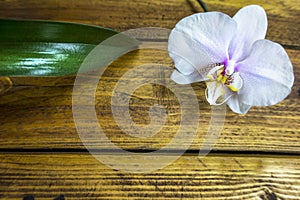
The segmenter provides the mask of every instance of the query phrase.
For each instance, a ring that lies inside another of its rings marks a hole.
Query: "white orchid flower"
[[[198,13],[187,17],[178,22],[170,34],[168,44],[169,55],[173,59],[176,69],[171,76],[174,81],[180,84],[187,84],[202,81],[206,81],[207,85],[206,94],[206,98],[211,105],[217,105],[226,102],[233,112],[243,114],[247,113],[251,106],[266,106],[273,105],[283,100],[290,93],[294,80],[293,69],[289,57],[282,46],[269,40],[264,39],[267,31],[267,17],[263,8],[255,5],[251,5],[243,8],[237,12],[233,18],[223,13],[217,12]]]

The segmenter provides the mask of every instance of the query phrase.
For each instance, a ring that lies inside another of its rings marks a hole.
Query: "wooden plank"
[[[20,0],[0,1],[0,18],[15,18],[38,19],[69,21],[99,25],[122,31],[133,28],[142,27],[156,27],[173,28],[176,23],[181,19],[196,12],[202,12],[203,10],[198,4],[196,0],[168,0],[162,1],[158,0],[154,0],[150,2],[146,0],[133,1],[129,0],[118,1],[114,0],[93,0],[81,1],[67,0],[63,1],[53,0],[42,0],[38,1],[32,0],[24,1]],[[298,36],[299,30],[299,23],[296,23],[299,18],[300,8],[298,0],[288,0],[283,2],[280,0],[269,1],[251,0],[247,1],[237,0],[220,1],[216,0],[205,1],[210,11],[222,11],[232,16],[237,10],[246,5],[253,4],[257,4],[262,6],[267,10],[269,21],[268,38],[286,45],[296,46],[300,46],[300,40]]]
[[[75,129],[71,109],[72,87],[75,77],[65,77],[61,78],[12,78],[14,85],[11,91],[0,97],[1,112],[0,121],[0,132],[3,136],[0,141],[1,148],[83,148]],[[150,3],[145,1],[72,1],[41,1],[37,2],[32,0],[25,2],[13,0],[0,2],[0,16],[8,17],[34,18],[73,21],[101,25],[119,30],[125,30],[129,28],[147,26],[158,26],[172,28],[179,19],[194,12],[202,11],[195,1],[154,1]],[[267,108],[254,108],[245,116],[239,116],[229,111],[226,117],[226,123],[221,136],[215,146],[214,150],[238,150],[292,152],[299,152],[299,96],[298,91],[299,87],[299,52],[295,50],[288,51],[294,65],[296,80],[291,95],[283,103]],[[134,53],[114,63],[106,72],[103,78],[105,87],[97,93],[98,99],[97,109],[101,116],[102,125],[112,141],[124,148],[137,149],[157,149],[169,143],[175,133],[179,117],[178,105],[172,95],[159,87],[150,87],[141,88],[132,101],[131,108],[135,112],[131,112],[135,120],[141,124],[149,123],[148,108],[155,103],[161,103],[168,107],[173,107],[169,124],[156,137],[145,140],[140,140],[127,136],[118,128],[111,115],[109,104],[112,90],[121,75],[134,64],[141,64],[140,60],[144,62],[160,62],[164,60],[160,54],[156,53],[144,54],[140,51],[139,55]],[[248,3],[255,3],[263,5],[270,14],[269,18],[270,26],[268,38],[290,45],[299,45],[298,31],[294,32],[299,27],[294,23],[298,18],[298,8],[295,0],[288,0],[279,6],[279,0],[266,3],[259,1],[248,1]],[[208,122],[210,118],[210,108],[205,102],[203,94],[203,84],[195,84],[194,87],[198,96],[201,112],[201,125],[191,149],[199,149],[208,128]],[[232,14],[246,3],[242,1],[210,1],[206,3],[213,10],[218,10]],[[136,63],[132,58],[137,59]],[[145,100],[140,100],[141,96]]]
[[[140,199],[166,198],[203,199],[298,199],[300,195],[300,157],[262,156],[228,155],[212,155],[200,159],[196,156],[190,155],[184,155],[175,162],[165,168],[147,174],[125,173],[109,168],[88,154],[26,154],[12,153],[10,154],[0,154],[0,199],[20,199],[25,195],[33,194],[36,199],[53,199],[59,195],[64,195],[66,199],[115,199],[119,198]],[[152,166],[144,166],[150,168]]]
[[[150,173],[142,174],[125,173],[109,168],[87,153],[80,153],[84,147],[76,131],[72,113],[72,92],[75,76],[55,78],[34,78],[22,77],[9,79],[0,78],[1,91],[9,90],[0,96],[0,161],[0,199],[22,199],[25,195],[32,194],[37,199],[53,199],[62,194],[67,199],[150,199],[156,198],[213,199],[300,199],[300,156],[276,156],[269,153],[264,155],[238,154],[212,154],[200,159],[194,154],[186,154],[167,167]],[[213,149],[219,151],[262,151],[300,154],[299,112],[300,64],[299,48],[300,44],[298,19],[300,11],[297,0],[279,1],[281,0],[269,1],[249,0],[246,4],[260,4],[268,11],[269,25],[267,38],[286,45],[293,64],[296,78],[292,93],[280,104],[266,108],[253,107],[245,117],[235,114],[228,110],[223,131]],[[202,12],[200,6],[193,0],[139,1],[126,0],[122,1],[110,0],[101,1],[93,0],[80,1],[66,0],[34,1],[9,0],[0,2],[0,17],[70,21],[105,26],[121,31],[131,28],[155,26],[172,28],[178,20],[195,12]],[[117,60],[107,69],[98,85],[96,96],[96,109],[99,121],[109,139],[120,147],[137,151],[159,149],[169,144],[174,137],[180,123],[180,106],[173,93],[159,85],[145,85],[135,92],[130,101],[131,115],[134,121],[142,125],[147,125],[150,121],[148,110],[153,104],[160,104],[169,109],[167,121],[159,133],[150,138],[142,139],[129,136],[117,126],[111,112],[111,98],[114,88],[121,77],[133,67],[146,63],[157,62],[171,65],[171,60],[167,58],[166,52],[156,52],[146,50],[131,53]],[[204,97],[204,83],[192,84],[198,99],[201,114],[199,129],[190,150],[198,150],[203,142],[208,129],[211,109]],[[245,1],[221,1],[213,0],[207,2],[209,9],[221,11],[232,15],[240,8],[246,5]],[[171,146],[172,151],[167,155],[156,155],[172,157],[172,153],[182,149],[177,146]],[[97,77],[86,76],[87,84],[83,85],[88,90],[89,82]],[[106,149],[108,155],[112,155],[110,147],[104,144],[100,148]],[[56,148],[56,153],[34,153]],[[145,169],[153,169],[155,163],[141,167]],[[30,153],[19,153],[23,149],[29,149]],[[187,138],[182,137],[182,144],[188,143]],[[146,162],[139,162],[137,169]],[[14,153],[6,153],[8,149]]]
[[[0,96],[0,131],[1,135],[0,148],[84,148],[75,128],[72,112],[72,92],[74,77],[48,78],[20,78],[12,78],[14,85],[12,90]],[[132,118],[137,124],[147,125],[150,121],[148,113],[150,106],[157,104],[163,105],[169,112],[167,120],[161,131],[154,136],[146,139],[135,138],[128,135],[118,127],[112,115],[111,106],[111,98],[116,84],[124,74],[135,66],[145,63],[158,62],[171,64],[171,59],[166,59],[166,53],[152,50],[142,50],[144,51],[133,52],[117,60],[106,70],[99,83],[96,95],[96,109],[101,126],[112,142],[126,149],[157,149],[169,144],[171,140],[177,132],[181,119],[179,103],[174,95],[163,87],[155,85],[146,85],[138,89],[131,98],[130,105]],[[245,115],[235,114],[228,109],[223,131],[213,150],[244,151],[263,151],[300,153],[299,107],[300,103],[298,90],[300,86],[300,55],[298,50],[289,50],[288,52],[294,65],[295,81],[292,92],[286,100],[274,106],[266,107],[254,107]],[[189,149],[198,150],[203,142],[208,130],[211,113],[211,108],[207,103],[204,96],[205,84],[196,82],[193,86],[198,99],[200,111],[200,125],[193,143]],[[188,138],[182,137],[182,143],[188,143]],[[99,148],[110,148],[105,143]],[[95,79],[95,77],[86,77],[87,81]],[[169,148],[181,148],[176,145]],[[88,81],[86,87],[90,86]],[[73,94],[77,96],[82,94]]]

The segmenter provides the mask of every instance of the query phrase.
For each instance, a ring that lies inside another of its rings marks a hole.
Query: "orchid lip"
[[[243,82],[239,74],[239,72],[235,72],[234,70],[234,66],[233,62],[228,62],[226,67],[224,64],[217,65],[208,72],[207,77],[210,80],[207,83],[206,97],[208,101],[211,105],[219,105],[227,101],[231,96],[231,95],[226,98],[225,97],[226,91],[225,86],[234,92],[238,92],[242,87],[243,86]],[[216,103],[221,99],[219,98],[224,99],[221,103]]]

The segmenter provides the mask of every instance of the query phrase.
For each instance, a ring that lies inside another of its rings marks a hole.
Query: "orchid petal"
[[[180,84],[189,84],[194,82],[198,82],[202,81],[203,78],[202,77],[198,72],[195,72],[188,75],[184,75],[176,70],[174,70],[171,75],[171,79],[177,83]]]
[[[168,49],[177,69],[186,76],[197,70],[202,76],[203,80],[205,80],[205,73],[202,69],[213,63],[217,63],[224,62],[228,57],[227,49],[236,29],[236,22],[227,15],[217,12],[211,12],[207,13],[195,14],[180,20],[169,36]]]
[[[224,85],[219,82],[213,81],[208,81],[207,83],[206,81],[207,87],[207,88],[205,92],[206,98],[210,105],[220,105],[224,103],[227,99],[225,100],[224,98],[226,94],[226,91]]]
[[[262,39],[264,39],[267,31],[267,17],[265,12],[263,8],[259,6],[255,5],[251,5],[245,7],[241,9],[235,14],[233,18],[237,23],[237,30],[235,35],[230,45],[229,52],[230,59],[239,62],[246,58],[249,54],[252,46],[255,41]]]
[[[251,107],[252,106],[242,103],[238,95],[233,95],[232,97],[227,100],[227,104],[233,112],[240,114],[244,114],[248,112]]]
[[[293,68],[288,56],[283,47],[276,43],[272,42],[268,40],[259,40],[254,43],[251,51],[250,56],[240,63],[237,63],[238,69],[240,75],[243,80],[243,87],[238,91],[239,99],[245,104],[249,105],[264,106],[273,105],[283,100],[290,92],[294,81]]]
[[[188,75],[197,71],[201,72],[203,78],[204,79],[206,74],[200,71],[204,68],[211,63],[215,62],[210,55],[207,54],[202,48],[198,46],[196,42],[191,39],[188,35],[184,35],[183,33],[173,30],[170,35],[169,38],[168,48],[170,57],[173,59],[176,69],[185,75]]]

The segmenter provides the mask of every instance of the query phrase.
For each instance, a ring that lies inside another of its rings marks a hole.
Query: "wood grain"
[[[116,0],[87,0],[83,1],[67,0],[62,1],[56,0],[42,0],[38,1],[32,0],[25,1],[19,0],[8,0],[0,2],[0,18],[15,18],[38,19],[66,21],[78,22],[103,26],[122,31],[133,28],[144,27],[156,27],[173,28],[176,23],[181,19],[196,12],[202,12],[203,10],[198,4],[196,0],[163,0],[165,1],[155,0],[150,1],[144,0],[135,1],[129,0],[118,1]],[[298,0],[290,0],[286,1],[278,0],[271,1],[251,0],[246,1],[240,0],[231,0],[225,1],[211,0],[206,2],[208,9],[212,11],[220,11],[228,14],[232,16],[243,6],[251,4],[257,4],[263,6],[267,11],[269,20],[268,39],[287,45],[296,46],[300,46],[299,32],[300,26],[297,22],[300,16],[300,8]]]
[[[84,148],[76,131],[72,113],[72,90],[75,77],[47,78],[25,78],[11,78],[15,85],[12,91],[0,96],[0,104],[2,113],[0,117],[0,132],[2,136],[0,142],[0,148]],[[177,99],[173,93],[161,86],[147,85],[141,87],[131,96],[130,105],[132,121],[146,126],[150,121],[148,111],[153,104],[161,104],[169,111],[168,120],[159,133],[149,139],[140,139],[129,136],[118,127],[112,115],[111,106],[111,100],[115,85],[124,74],[134,67],[146,63],[158,62],[171,65],[171,59],[166,59],[166,52],[150,50],[141,50],[129,54],[119,59],[107,68],[98,85],[96,96],[96,109],[100,123],[104,131],[113,142],[125,149],[157,149],[169,144],[176,133],[181,121],[180,106]],[[292,92],[286,100],[274,106],[266,107],[253,107],[247,115],[237,115],[228,109],[223,131],[213,150],[240,151],[262,151],[300,153],[299,110],[299,97],[298,90],[300,86],[300,58],[297,50],[287,50],[294,65],[295,81]],[[196,93],[200,110],[200,124],[193,144],[189,149],[194,150],[199,149],[208,130],[211,113],[211,108],[206,102],[204,95],[205,86],[203,82],[192,85]],[[82,90],[88,90],[90,81],[96,78],[95,76],[86,76],[86,87]],[[182,137],[182,142],[187,142],[187,138]],[[100,148],[109,148],[105,143]],[[176,145],[170,148],[181,148]],[[82,94],[73,94],[75,96]]]
[[[175,199],[179,198],[188,199],[194,198],[199,199],[298,199],[300,195],[300,157],[263,156],[227,155],[213,155],[201,159],[193,155],[185,155],[167,167],[147,174],[138,174],[124,173],[109,168],[88,154],[25,154],[13,153],[0,155],[0,199],[21,199],[24,195],[32,194],[38,199],[53,199],[59,195],[64,195],[66,199],[139,199],[168,198]],[[152,166],[144,166],[151,169]]]
[[[213,0],[205,2],[209,9],[227,13],[232,16],[240,8],[249,4],[259,4],[267,10],[269,25],[267,38],[284,45],[294,66],[295,82],[290,95],[281,103],[268,107],[253,107],[247,115],[237,115],[227,109],[226,120],[222,133],[213,149],[221,154],[212,153],[202,159],[197,156],[208,129],[211,115],[211,108],[206,102],[204,95],[205,83],[197,83],[192,85],[197,97],[200,109],[199,128],[190,149],[191,154],[185,154],[165,168],[150,173],[142,174],[125,173],[108,167],[87,153],[76,130],[72,110],[72,96],[81,97],[82,93],[73,93],[73,86],[76,76],[39,78],[19,77],[0,77],[0,105],[0,199],[21,199],[26,195],[33,195],[37,199],[53,199],[60,195],[64,195],[66,199],[193,199],[299,199],[300,195],[300,93],[300,50],[299,28],[300,7],[298,0],[275,1],[257,0],[244,1],[240,0]],[[120,31],[141,27],[157,27],[172,28],[181,18],[202,10],[195,0],[167,0],[163,1],[129,0],[88,0],[82,1],[62,0],[2,0],[0,4],[0,18],[42,19],[84,23],[107,27]],[[158,133],[152,137],[143,139],[130,136],[119,128],[111,113],[111,98],[116,85],[124,75],[136,66],[147,63],[157,63],[173,66],[166,52],[151,50],[141,50],[127,54],[111,64],[100,79],[95,97],[97,117],[107,137],[119,147],[137,152],[147,152],[169,145],[180,125],[181,110],[178,100],[172,91],[156,84],[148,84],[138,88],[130,97],[130,114],[134,122],[141,125],[150,123],[149,108],[156,104],[162,105],[168,113],[166,122]],[[169,146],[170,151],[167,155],[157,154],[158,158],[173,157],[188,141],[186,137],[181,137],[181,146]],[[80,75],[85,81],[82,85],[83,92],[90,89],[90,83],[99,77],[92,75]],[[114,155],[106,143],[95,147],[106,151],[107,155]],[[156,163],[145,165],[146,162],[141,162],[136,166],[151,170]],[[157,73],[151,78],[162,80],[166,78]],[[94,125],[88,121],[83,125]],[[80,106],[87,106],[84,101]],[[119,109],[125,109],[121,104]],[[196,109],[191,105],[191,110]]]

